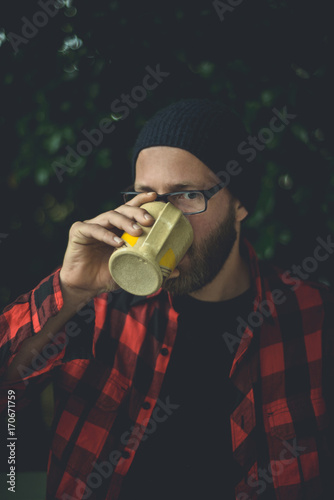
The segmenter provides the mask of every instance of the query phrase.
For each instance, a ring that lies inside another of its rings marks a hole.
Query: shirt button
[[[161,351],[160,351],[163,356],[167,356],[169,354],[169,350],[166,348],[162,348]]]
[[[146,401],[142,404],[142,408],[146,410],[149,409],[150,409],[151,405],[148,401]]]
[[[122,457],[125,459],[128,459],[130,457],[130,453],[128,451],[124,450],[122,453]]]

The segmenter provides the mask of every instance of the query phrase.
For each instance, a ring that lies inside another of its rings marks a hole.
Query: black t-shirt
[[[233,299],[221,302],[206,302],[197,300],[189,296],[174,298],[173,305],[179,313],[177,334],[174,347],[164,380],[159,399],[180,406],[163,422],[158,423],[156,429],[140,445],[122,487],[120,500],[131,500],[138,497],[147,500],[165,499],[204,498],[229,500],[234,498],[234,485],[238,467],[233,461],[229,418],[235,390],[228,376],[232,365],[234,354],[223,338],[224,332],[235,333],[237,325],[237,317],[247,318],[252,308],[252,295],[250,289],[241,295]]]

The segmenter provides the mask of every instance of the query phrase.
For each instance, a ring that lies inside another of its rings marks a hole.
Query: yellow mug
[[[141,235],[136,237],[124,232],[121,237],[126,242],[123,246],[114,250],[109,260],[109,271],[115,282],[123,289],[135,295],[144,296],[152,294],[158,290],[183,257],[189,248],[193,240],[193,233],[192,226],[182,212],[171,203],[151,202],[141,206],[154,217],[155,221],[152,227],[141,226],[143,231]]]

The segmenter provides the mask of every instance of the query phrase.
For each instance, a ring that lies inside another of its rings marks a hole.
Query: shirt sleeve
[[[324,319],[322,327],[322,342],[323,364],[323,390],[332,423],[334,419],[334,295],[331,290],[327,292],[326,288],[322,293],[324,309]]]
[[[31,367],[20,367],[20,373],[23,381],[18,382],[3,382],[3,377],[8,367],[13,359],[20,349],[23,342],[37,333],[42,329],[49,318],[56,315],[62,307],[63,301],[59,278],[60,268],[52,274],[46,278],[32,291],[20,296],[13,303],[6,307],[0,317],[0,379],[1,383],[0,402],[0,407],[3,397],[6,397],[5,390],[14,385],[19,391],[28,385],[28,379],[39,376],[39,380],[42,384],[46,377],[41,377],[41,375],[45,375],[55,366],[60,363],[64,353],[64,348],[61,347],[61,335],[56,339],[53,353],[45,353],[39,356],[37,352]]]

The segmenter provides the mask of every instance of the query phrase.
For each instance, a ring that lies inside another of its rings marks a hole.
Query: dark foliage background
[[[13,33],[22,36],[23,16],[31,21],[41,8],[37,2],[12,0],[1,5],[0,29],[1,57],[0,93],[1,99],[0,136],[1,143],[0,305],[4,306],[34,286],[60,264],[66,247],[68,230],[74,221],[88,219],[121,203],[118,191],[128,185],[131,148],[141,126],[156,110],[182,97],[209,97],[231,104],[255,132],[268,125],[274,109],[284,109],[298,116],[258,154],[255,161],[264,166],[263,188],[256,212],[247,222],[247,234],[262,258],[272,259],[286,270],[312,256],[318,235],[325,239],[334,232],[333,109],[333,34],[330,2],[310,2],[298,0],[245,0],[223,13],[223,7],[212,1],[100,1],[63,1],[58,13],[29,40],[18,44],[16,54],[13,47]],[[114,115],[115,130],[97,147],[59,181],[53,167],[55,160],[64,164],[67,145],[75,149],[83,137],[82,130],[96,128],[103,117],[111,117],[110,104],[142,83],[148,65],[154,69],[157,64],[170,75],[121,121]],[[311,278],[333,283],[333,256],[318,265]]]

